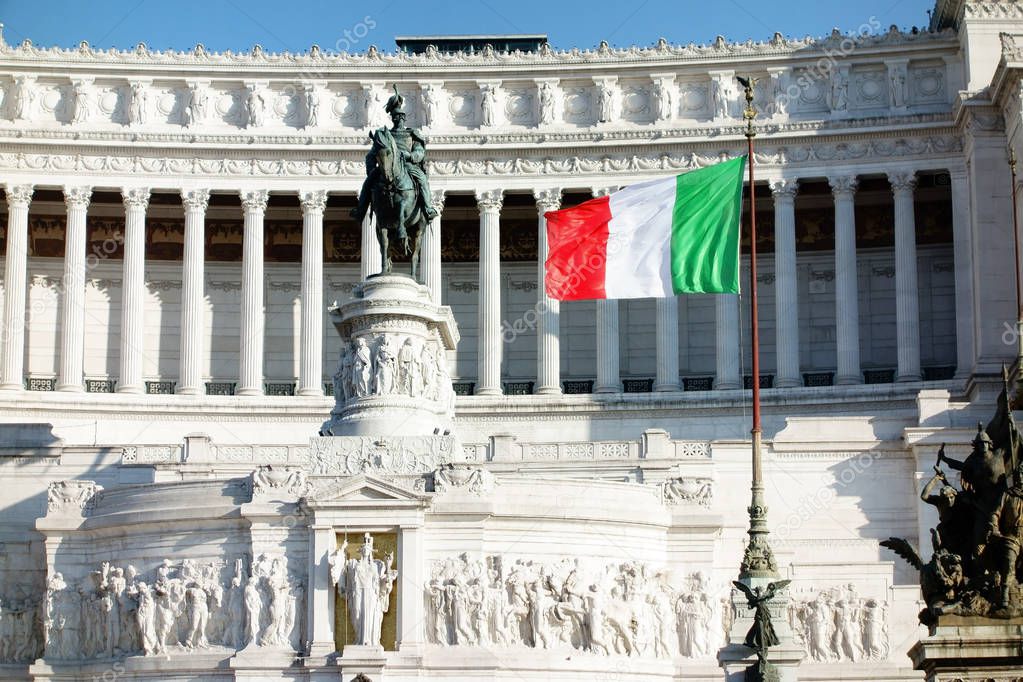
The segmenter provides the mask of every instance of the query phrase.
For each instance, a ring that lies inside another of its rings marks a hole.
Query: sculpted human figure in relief
[[[373,538],[367,532],[357,558],[347,558],[348,541],[344,541],[339,549],[329,556],[332,582],[336,585],[338,592],[346,601],[349,616],[355,635],[355,645],[380,646],[382,618],[389,608],[390,595],[398,572],[392,568],[393,555],[387,554],[384,560],[373,559]]]

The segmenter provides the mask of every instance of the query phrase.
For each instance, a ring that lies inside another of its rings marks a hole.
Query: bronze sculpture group
[[[392,120],[392,128],[380,127],[370,132],[372,146],[366,157],[367,177],[360,192],[358,205],[350,214],[361,223],[370,209],[376,217],[376,232],[381,253],[382,273],[392,273],[391,241],[397,241],[405,255],[411,256],[411,272],[413,279],[418,279],[418,258],[421,245],[421,238],[438,214],[432,203],[428,176],[425,169],[426,140],[418,130],[406,126],[405,99],[395,87],[394,94],[386,101],[385,110]]]
[[[892,538],[880,544],[893,550],[920,571],[922,592],[928,607],[920,614],[923,624],[934,624],[939,616],[948,615],[1012,618],[1023,616],[1023,589],[1021,583],[1020,547],[1023,542],[1023,467],[1020,460],[1021,437],[1012,415],[1012,396],[1007,375],[996,415],[986,427],[979,424],[972,451],[965,460],[959,461],[946,455],[944,445],[939,449],[933,475],[921,492],[921,500],[937,508],[940,523],[931,532],[933,555],[925,563],[910,543],[900,538]],[[941,467],[942,463],[960,474],[960,488],[951,484]]]

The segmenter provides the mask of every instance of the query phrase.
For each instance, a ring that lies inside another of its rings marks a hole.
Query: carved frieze
[[[45,603],[45,658],[60,661],[109,660],[132,656],[194,655],[210,650],[236,650],[244,648],[295,651],[304,644],[306,577],[289,571],[284,556],[259,555],[252,563],[240,557],[229,563],[223,560],[165,559],[149,571],[140,571],[132,565],[118,566],[106,561],[84,576],[66,576],[54,571],[47,581]]]
[[[435,645],[467,647],[524,647],[583,652],[603,656],[625,656],[672,660],[676,656],[709,660],[725,640],[729,606],[716,596],[704,574],[694,573],[679,581],[671,579],[668,571],[635,561],[609,562],[581,558],[545,559],[539,560],[492,555],[476,559],[464,554],[434,562],[425,590],[427,603],[427,637]]]
[[[364,473],[422,474],[434,471],[442,465],[452,461],[455,450],[455,437],[448,435],[373,438],[369,437],[319,437],[311,440],[309,470],[316,475],[334,475],[349,476]]]
[[[802,644],[809,659],[819,663],[879,661],[888,660],[890,652],[888,632],[888,603],[881,598],[860,596],[853,585],[823,590],[815,594],[795,596],[788,606],[789,623],[796,637],[796,642]]]

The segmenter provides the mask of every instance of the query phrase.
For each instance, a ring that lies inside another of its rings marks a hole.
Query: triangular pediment
[[[315,486],[314,492],[307,498],[307,505],[315,508],[353,506],[368,506],[372,505],[421,507],[429,505],[430,495],[410,490],[392,482],[367,474],[360,474],[355,476],[323,482]]]

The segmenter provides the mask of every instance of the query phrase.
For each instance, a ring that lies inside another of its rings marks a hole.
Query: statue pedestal
[[[992,680],[1013,680],[1019,678],[1023,665],[1023,618],[1002,620],[978,617],[942,616],[927,636],[915,644],[909,652],[915,669],[923,671],[927,682],[976,682]]]
[[[743,644],[747,634],[754,623],[755,610],[748,607],[748,601],[745,594],[733,587],[732,592],[732,603],[736,614],[729,637],[730,642],[718,651],[718,663],[725,672],[725,679],[729,682],[743,682],[746,678],[747,669],[758,664],[758,659],[754,652]],[[772,624],[780,643],[768,649],[767,659],[775,668],[778,682],[795,682],[798,678],[798,668],[805,656],[804,649],[794,643],[787,615],[788,591],[782,588],[768,604]],[[751,587],[766,587],[774,578],[752,578],[750,582]]]
[[[725,681],[730,682],[745,682],[747,671],[751,666],[756,666],[758,662],[756,655],[747,647],[741,644],[732,643],[719,650],[718,655],[719,665],[725,670]],[[798,668],[806,654],[803,649],[789,642],[769,649],[767,659],[776,669],[778,682],[796,682],[798,678]]]
[[[382,679],[383,672],[386,662],[386,655],[382,646],[359,645],[346,645],[343,649],[342,655],[337,658],[337,664],[341,669],[341,677],[344,682],[349,682],[355,677],[360,674],[368,676],[375,682]]]
[[[371,277],[355,287],[352,300],[330,310],[330,317],[342,340],[342,351],[334,377],[335,404],[330,419],[321,429],[321,436],[415,436],[446,435],[451,431],[454,414],[454,396],[448,371],[447,352],[455,350],[459,337],[451,308],[434,304],[428,288],[406,276],[390,274]]]
[[[250,646],[239,651],[229,660],[229,666],[234,672],[234,680],[241,682],[256,682],[264,680],[276,670],[285,669],[295,666],[300,657],[296,652],[270,647],[254,647]]]

